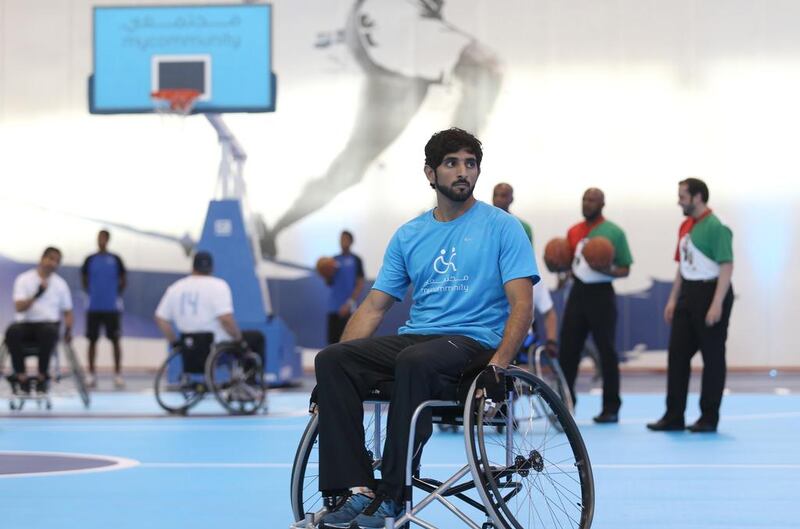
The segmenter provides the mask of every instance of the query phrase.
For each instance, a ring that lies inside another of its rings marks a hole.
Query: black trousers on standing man
[[[384,494],[398,503],[402,503],[410,422],[415,409],[426,400],[455,398],[449,392],[466,369],[480,363],[487,364],[494,352],[473,339],[456,335],[406,335],[353,340],[332,345],[320,351],[315,360],[319,414],[319,469],[320,491],[336,491],[365,486]],[[387,421],[387,431],[381,469],[382,480],[377,486],[370,459],[366,452],[363,419],[363,402],[370,399],[370,391],[387,382],[394,382]],[[415,439],[415,465],[420,458],[422,446],[432,434],[431,414],[429,410],[419,418]]]
[[[573,398],[576,403],[575,384],[582,351],[590,331],[600,354],[603,380],[603,413],[617,413],[621,405],[619,362],[615,345],[617,314],[615,293],[611,282],[595,283],[585,283],[575,278],[567,301],[561,327],[559,360]]]
[[[716,426],[719,420],[719,414],[726,377],[726,344],[728,325],[733,302],[733,288],[729,289],[723,301],[723,309],[720,321],[711,327],[706,326],[705,318],[712,301],[717,284],[717,280],[705,281],[691,281],[683,280],[673,316],[668,353],[667,409],[665,418],[669,420],[683,421],[691,371],[691,358],[700,349],[703,360],[702,386],[700,400],[701,415],[700,422]]]

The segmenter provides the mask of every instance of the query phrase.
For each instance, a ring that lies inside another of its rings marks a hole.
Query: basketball
[[[545,264],[550,272],[563,272],[569,270],[572,258],[572,253],[568,242],[566,238],[554,238],[549,241],[545,247],[544,256]]]
[[[604,270],[609,268],[613,261],[615,251],[612,243],[605,237],[599,236],[590,239],[583,248],[582,254],[587,263],[592,269],[599,270]]]
[[[336,272],[338,268],[338,263],[334,258],[330,257],[322,257],[317,260],[316,266],[316,270],[324,279],[328,280],[332,279]]]

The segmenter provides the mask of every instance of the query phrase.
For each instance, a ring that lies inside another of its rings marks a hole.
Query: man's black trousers
[[[351,314],[343,317],[337,312],[330,312],[327,316],[327,328],[328,344],[334,344],[339,342]]]
[[[47,375],[53,350],[58,340],[59,322],[22,322],[12,324],[6,331],[5,341],[11,356],[13,369],[15,374],[25,374],[25,349],[32,346],[36,348],[38,359],[38,371],[40,375]]]
[[[582,351],[590,331],[600,354],[603,381],[603,412],[617,413],[621,404],[619,363],[615,344],[617,313],[615,293],[611,282],[597,283],[584,283],[575,277],[566,305],[561,327],[559,360],[574,401],[576,403],[575,384]]]
[[[717,426],[719,413],[726,377],[726,361],[725,356],[728,325],[733,302],[733,289],[729,288],[723,301],[723,309],[720,321],[711,327],[706,326],[705,318],[712,301],[717,285],[717,281],[689,281],[683,280],[673,316],[668,353],[667,408],[666,415],[668,419],[681,420],[684,416],[691,370],[690,361],[699,348],[703,359],[702,387],[700,399],[701,421]]]
[[[386,439],[381,467],[382,479],[377,489],[398,502],[402,502],[410,421],[417,406],[426,400],[452,398],[448,388],[458,384],[461,373],[469,366],[489,361],[493,352],[474,340],[463,336],[421,335],[400,335],[354,340],[329,346],[316,355],[315,366],[318,392],[320,485],[321,491],[337,491],[366,485],[376,491],[376,485],[370,458],[366,452],[363,419],[363,402],[370,399],[370,391],[382,383],[393,382],[392,395],[388,414]],[[431,416],[429,412],[420,417],[415,436],[415,462],[419,460],[422,446],[432,433]]]

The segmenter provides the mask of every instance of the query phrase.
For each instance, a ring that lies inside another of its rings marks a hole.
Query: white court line
[[[627,470],[654,469],[670,470],[675,469],[762,469],[766,470],[777,469],[781,470],[788,469],[800,469],[800,464],[690,464],[592,464],[592,469],[623,469]],[[188,462],[186,463],[140,463],[140,467],[149,468],[276,468],[292,468],[293,464],[287,463],[214,463]],[[460,468],[465,465],[456,463],[448,464],[442,463],[440,464],[423,464],[423,468]],[[314,468],[318,465],[308,465]]]
[[[754,414],[731,415],[721,414],[721,422],[740,422],[770,419],[796,418],[800,417],[800,412],[776,412],[772,413]],[[652,418],[636,418],[632,419],[621,419],[619,424],[644,424],[652,421]],[[595,424],[592,420],[575,421],[578,426],[590,426]]]
[[[149,468],[235,468],[290,468],[294,465],[286,463],[142,463],[138,466]]]
[[[193,425],[189,424],[163,425],[129,425],[125,424],[95,425],[27,425],[16,422],[13,429],[15,432],[24,431],[73,432],[135,432],[154,431],[197,432],[270,431],[304,431],[306,423],[294,425]]]
[[[111,465],[93,468],[53,471],[5,474],[0,474],[0,479],[16,478],[21,477],[45,477],[68,474],[81,474],[102,472],[120,470],[139,466],[140,462],[132,459],[105,455],[77,453],[53,452],[8,451],[5,450],[0,453],[5,454],[38,456],[37,455],[57,456],[66,458],[89,459],[112,461]]]

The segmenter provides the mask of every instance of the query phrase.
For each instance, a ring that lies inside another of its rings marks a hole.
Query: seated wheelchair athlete
[[[11,356],[13,373],[9,380],[15,393],[23,394],[34,393],[46,393],[48,388],[50,361],[58,339],[62,318],[64,325],[64,341],[70,343],[73,319],[71,294],[68,285],[56,272],[61,262],[62,254],[58,248],[48,247],[44,251],[36,267],[26,271],[16,277],[13,287],[13,299],[16,312],[15,323],[8,327],[5,336],[5,344]],[[25,368],[25,357],[30,354],[35,354],[38,358],[38,371],[36,376],[28,377]]]
[[[172,347],[172,351],[158,371],[155,383],[155,393],[158,404],[169,413],[185,414],[208,394],[213,394],[219,403],[231,414],[254,414],[263,408],[266,401],[267,386],[264,379],[263,364],[265,341],[262,333],[258,331],[242,331],[243,341],[215,343],[213,333],[182,333]]]
[[[470,364],[487,365],[476,380],[479,395],[501,403],[505,393],[504,370],[515,356],[532,322],[532,285],[539,280],[533,249],[520,223],[513,216],[473,198],[473,191],[479,175],[482,156],[481,144],[474,136],[460,129],[450,129],[434,134],[425,147],[425,176],[436,194],[437,206],[400,227],[391,240],[373,288],[347,324],[340,343],[329,346],[317,355],[315,363],[319,404],[319,490],[349,490],[351,495],[318,520],[324,527],[384,527],[387,519],[403,515],[405,471],[411,419],[417,407],[426,400],[441,398],[446,382],[455,378]],[[372,463],[364,452],[363,404],[375,386],[390,381],[394,383],[387,422],[387,437],[381,465],[382,480],[375,482]],[[408,286],[413,284],[411,316],[396,336],[371,338],[389,307],[404,297]],[[432,431],[430,412],[424,413],[413,441],[417,457]]]
[[[211,390],[223,406],[233,413],[255,413],[264,402],[266,387],[263,380],[263,336],[256,332],[244,335],[233,318],[233,305],[230,287],[224,280],[213,276],[213,259],[210,253],[201,250],[194,256],[192,273],[176,282],[167,289],[158,306],[155,315],[156,323],[171,345],[172,353],[162,366],[156,378],[156,394],[159,404],[169,412],[184,413],[201,399],[207,390]],[[180,336],[176,335],[174,328],[178,330]]]
[[[12,389],[12,397],[9,401],[10,410],[22,410],[26,402],[34,401],[40,409],[43,404],[48,411],[52,406],[49,390],[51,381],[59,382],[66,377],[71,377],[85,408],[90,408],[90,397],[83,369],[79,362],[70,342],[62,341],[61,348],[66,358],[68,371],[63,373],[60,365],[59,350],[59,343],[54,343],[50,355],[49,372],[46,377],[27,377],[21,384],[15,372],[7,377]],[[22,357],[22,364],[18,369],[24,368],[24,358],[30,356],[39,356],[39,343],[31,339],[23,339],[20,343],[16,344],[17,358]],[[3,342],[0,346],[0,373],[4,372],[4,368],[7,357],[11,356],[7,342]],[[12,335],[20,331],[20,324],[12,324],[5,334]],[[44,383],[39,382],[44,379]]]

